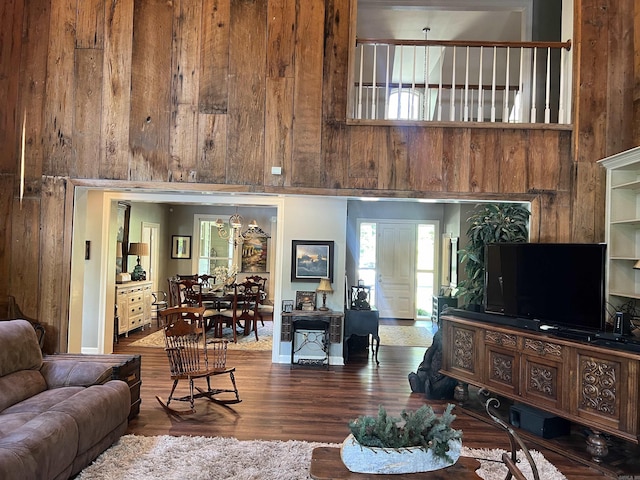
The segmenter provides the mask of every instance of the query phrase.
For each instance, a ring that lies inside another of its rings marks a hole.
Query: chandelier
[[[236,247],[239,243],[251,238],[262,237],[269,237],[258,225],[256,220],[252,219],[247,226],[246,230],[243,231],[244,220],[242,216],[235,212],[229,219],[229,229],[225,229],[225,222],[219,218],[214,223],[218,230],[218,235],[222,238],[233,242]]]

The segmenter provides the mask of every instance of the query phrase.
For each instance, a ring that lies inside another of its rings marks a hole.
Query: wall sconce
[[[327,294],[333,293],[333,291],[329,278],[321,278],[320,283],[315,292],[322,293],[323,302],[322,307],[319,308],[319,310],[323,311],[327,311],[330,309],[326,305],[326,298]]]
[[[637,260],[634,265],[633,268],[634,269],[640,269],[640,260]]]
[[[128,255],[137,255],[137,264],[134,269],[131,275],[131,279],[135,281],[144,280],[146,279],[146,272],[142,268],[140,262],[140,256],[149,256],[149,245],[146,243],[130,243],[129,248]]]

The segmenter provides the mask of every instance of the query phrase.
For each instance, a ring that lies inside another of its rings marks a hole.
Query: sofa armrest
[[[99,384],[103,384],[112,378],[112,366],[106,363],[81,361],[79,362],[72,360],[52,359],[46,356],[40,371],[45,379],[49,389],[70,386],[87,386]]]

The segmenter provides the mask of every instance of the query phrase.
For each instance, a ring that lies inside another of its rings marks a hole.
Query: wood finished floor
[[[384,405],[390,415],[398,416],[402,409],[415,410],[426,402],[431,403],[436,411],[441,411],[447,403],[426,400],[422,394],[412,393],[407,380],[408,373],[416,370],[426,349],[420,347],[382,346],[379,352],[379,367],[365,352],[353,356],[346,366],[332,366],[330,370],[307,367],[292,368],[288,365],[271,363],[271,352],[228,351],[228,365],[236,367],[236,378],[242,402],[228,409],[202,399],[196,403],[196,414],[179,418],[169,417],[155,399],[156,394],[166,399],[171,386],[166,356],[163,350],[158,348],[130,347],[132,342],[155,330],[153,326],[143,332],[134,332],[127,338],[122,336],[113,353],[141,354],[141,413],[129,423],[128,433],[139,435],[177,435],[234,437],[243,440],[298,440],[339,443],[348,435],[347,421],[361,415],[375,415],[379,405]],[[456,408],[455,428],[463,430],[463,444],[472,448],[509,448],[507,435],[490,425]],[[540,451],[570,480],[602,478],[602,472],[571,460],[565,456],[533,445],[528,446]],[[421,324],[431,329],[430,321]],[[384,321],[389,323],[407,324],[402,322]]]

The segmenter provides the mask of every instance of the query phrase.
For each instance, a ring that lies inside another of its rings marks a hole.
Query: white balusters
[[[483,100],[483,46],[480,47],[479,65],[478,72],[479,70],[478,85],[479,90],[478,93],[478,102],[477,121],[482,123],[484,119],[483,106],[482,104]],[[492,83],[495,88],[495,77]],[[494,60],[494,76],[495,74],[495,58]],[[492,101],[493,104],[493,98]]]
[[[463,42],[457,41],[441,42],[425,40],[409,41],[405,40],[387,41],[365,40],[357,45],[354,84],[350,90],[354,100],[349,114],[361,119],[397,119],[421,121],[502,122],[538,122],[537,108],[542,108],[542,89],[544,85],[544,115],[539,119],[548,125],[551,121],[568,124],[570,109],[566,106],[570,103],[567,68],[571,68],[571,58],[567,53],[570,42],[508,42],[495,44],[480,42]],[[559,63],[559,82],[552,81],[552,68],[558,68]],[[465,47],[465,59],[458,59],[458,47]],[[553,51],[561,49],[560,59],[552,60]],[[448,99],[449,113],[442,116],[442,108]],[[547,58],[545,63],[537,53],[546,51]],[[485,47],[493,49],[491,59]],[[519,61],[513,56],[519,54]]]

